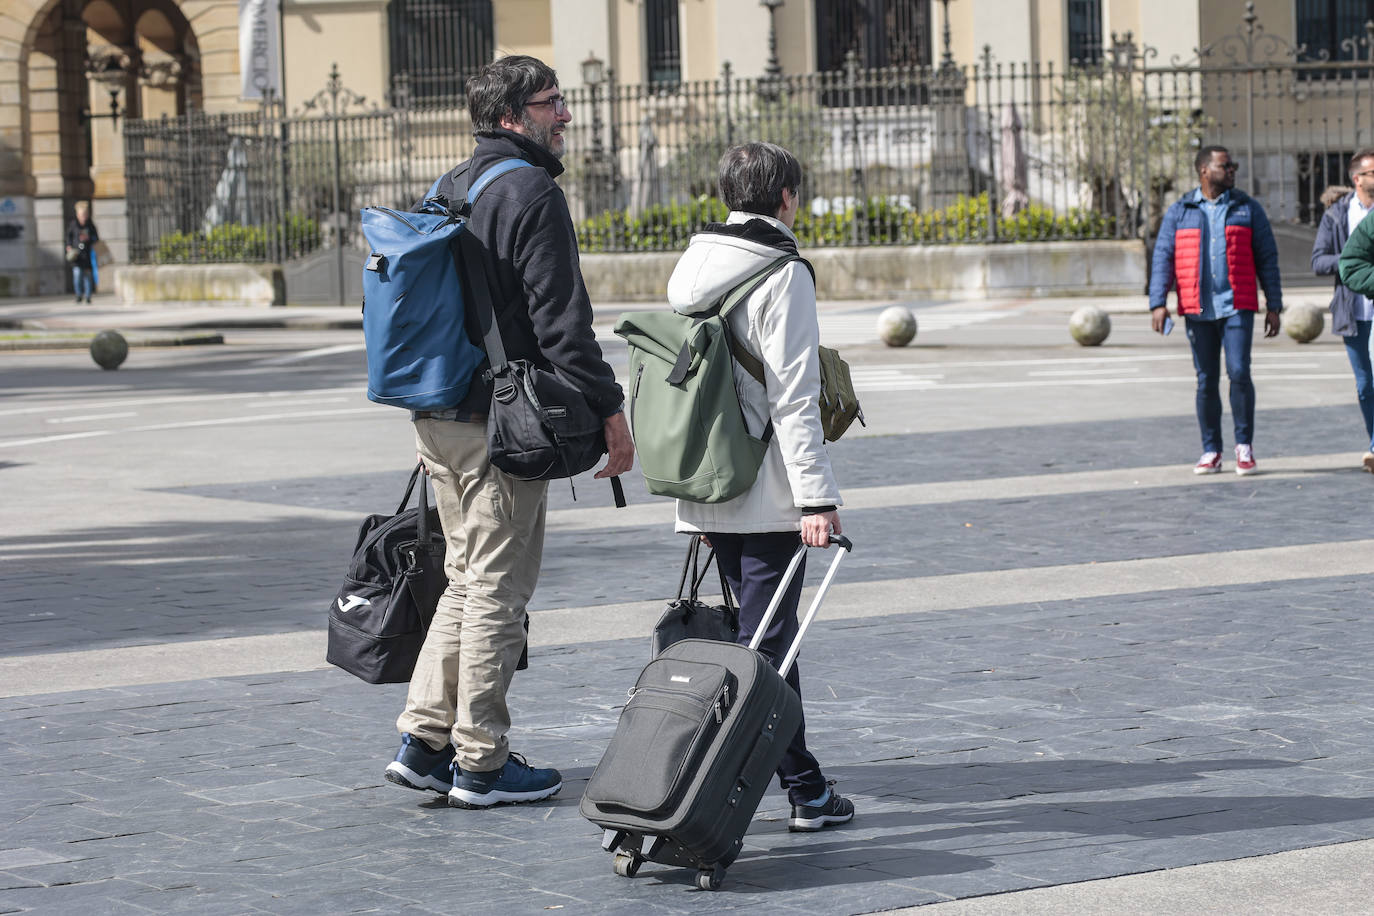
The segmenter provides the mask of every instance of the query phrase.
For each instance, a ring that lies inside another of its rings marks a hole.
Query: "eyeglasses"
[[[1352,177],[1367,177],[1374,176],[1374,170],[1367,170],[1355,173]]]
[[[1239,165],[1234,162],[1228,162],[1218,166],[1225,171],[1239,171]]]
[[[547,105],[552,107],[553,114],[556,116],[567,113],[568,109],[564,96],[556,95],[546,99],[526,101],[525,106],[542,106]]]

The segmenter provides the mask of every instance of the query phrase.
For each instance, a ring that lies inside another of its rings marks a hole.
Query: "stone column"
[[[946,61],[931,77],[930,105],[934,116],[929,207],[941,209],[954,203],[957,195],[969,193],[969,169],[967,153],[967,131],[965,97],[967,81],[961,69],[951,61]]]

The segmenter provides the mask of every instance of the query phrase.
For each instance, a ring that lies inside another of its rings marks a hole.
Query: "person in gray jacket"
[[[765,366],[762,384],[736,363],[735,380],[749,433],[760,437],[770,420],[775,430],[753,487],[733,500],[712,504],[677,501],[677,531],[707,538],[740,609],[740,643],[749,643],[798,546],[829,547],[829,534],[841,532],[838,510],[841,500],[824,444],[820,413],[819,334],[814,277],[809,264],[798,259],[774,272],[726,319],[735,338]],[[791,230],[800,204],[801,166],[790,152],[770,143],[749,143],[727,150],[719,165],[719,195],[731,210],[724,224],[712,224],[693,237],[667,284],[669,304],[679,313],[689,315],[712,311],[724,296],[777,258],[797,254],[797,239]],[[806,745],[803,720],[777,772],[792,805],[789,830],[814,831],[853,819],[853,802],[833,791]],[[759,649],[777,667],[798,632],[798,609],[804,565],[794,578]],[[786,679],[800,697],[799,666],[792,665]]]
[[[1337,200],[1323,214],[1311,254],[1311,266],[1318,276],[1335,275],[1333,297],[1329,306],[1332,317],[1332,332],[1343,337],[1350,364],[1355,375],[1357,395],[1366,429],[1367,450],[1362,459],[1364,469],[1374,474],[1374,368],[1371,364],[1371,327],[1374,323],[1374,308],[1369,297],[1360,295],[1343,284],[1338,272],[1340,255],[1351,234],[1374,207],[1374,147],[1356,152],[1350,161],[1349,172],[1354,189]]]

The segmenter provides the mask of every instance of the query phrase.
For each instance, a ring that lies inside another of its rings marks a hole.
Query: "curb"
[[[89,348],[92,340],[98,332],[55,333],[51,336],[17,340],[0,340],[0,351],[39,350],[84,350]],[[141,347],[167,347],[224,344],[223,334],[211,333],[209,334],[154,336],[123,335],[130,348]]]

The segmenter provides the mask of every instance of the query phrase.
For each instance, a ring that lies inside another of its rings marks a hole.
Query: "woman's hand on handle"
[[[801,539],[808,547],[830,547],[829,537],[832,531],[836,534],[842,534],[842,528],[837,509],[826,512],[804,515],[801,520]]]

